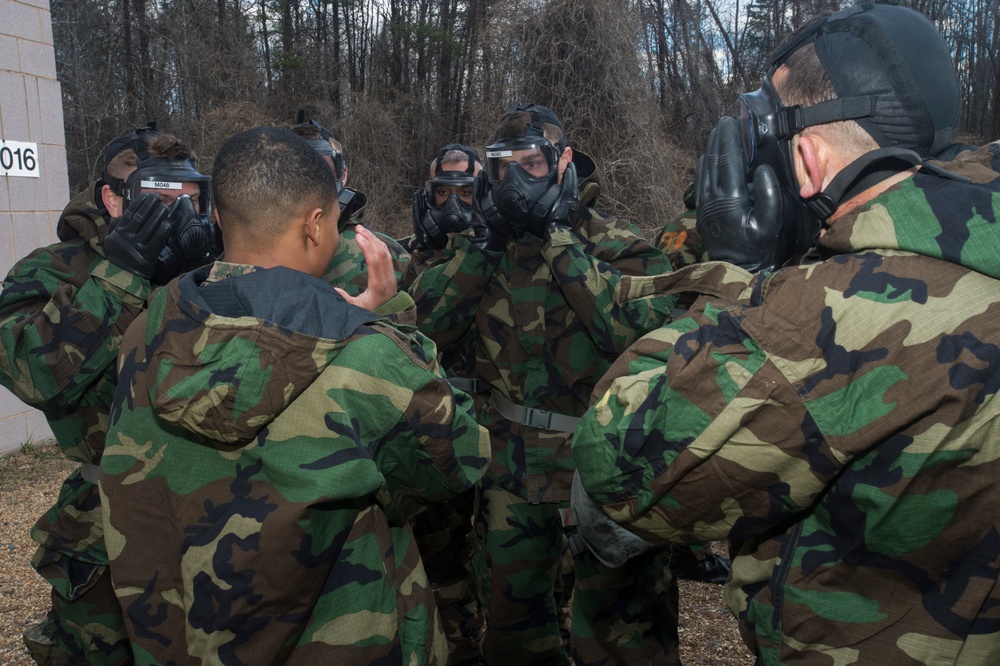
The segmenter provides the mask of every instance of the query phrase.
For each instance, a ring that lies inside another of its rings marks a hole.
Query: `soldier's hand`
[[[168,209],[161,204],[158,197],[151,193],[141,193],[124,214],[110,222],[108,233],[103,242],[106,258],[116,265],[146,279],[150,280],[161,251],[166,244],[172,232],[173,224],[167,217]]]
[[[366,290],[357,296],[351,296],[341,288],[335,288],[348,302],[363,308],[373,311],[394,297],[397,292],[397,283],[391,254],[385,243],[364,226],[359,224],[355,226],[356,234],[356,241],[365,259],[368,282]]]
[[[730,262],[752,272],[777,269],[789,256],[789,245],[784,235],[797,233],[796,229],[786,229],[782,192],[773,169],[765,164],[754,170],[752,192],[746,180],[746,163],[737,122],[732,117],[723,117],[710,135],[705,154],[699,158],[697,170],[697,228],[711,260]]]

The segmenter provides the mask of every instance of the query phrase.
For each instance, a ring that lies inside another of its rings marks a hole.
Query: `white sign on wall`
[[[39,177],[38,149],[36,143],[9,141],[0,141],[0,175],[16,177]]]

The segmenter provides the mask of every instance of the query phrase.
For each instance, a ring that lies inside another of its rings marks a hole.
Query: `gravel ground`
[[[21,642],[21,632],[42,618],[49,606],[49,591],[42,580],[28,564],[36,547],[28,535],[33,522],[55,501],[60,483],[75,466],[63,458],[52,443],[41,443],[0,459],[0,591],[0,664],[31,664]],[[681,607],[680,632],[682,661],[687,666],[751,666],[754,661],[740,639],[736,623],[722,602],[722,586],[681,581]],[[720,544],[716,544],[716,551],[721,553]]]

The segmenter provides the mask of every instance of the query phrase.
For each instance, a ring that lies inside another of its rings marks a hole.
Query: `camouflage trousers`
[[[43,622],[28,629],[23,637],[26,648],[36,663],[46,666],[89,664],[97,666],[115,666],[134,663],[123,620],[122,612],[112,586],[110,574],[105,566],[96,566],[70,560],[64,556],[55,556],[62,565],[59,569],[86,580],[85,588],[77,589],[74,598],[67,598],[54,587],[52,591],[52,608]],[[44,559],[53,559],[51,553]],[[51,566],[46,573],[52,574]]]
[[[431,507],[419,515],[414,522],[414,534],[435,599],[449,648],[449,664],[456,664],[480,658],[484,624],[477,589],[472,576],[471,562],[474,546],[472,532],[474,493],[470,491],[451,500]]]
[[[630,560],[621,568],[610,568],[597,561],[588,550],[584,550],[574,556],[576,582],[573,595],[571,655],[576,666],[601,666],[611,664],[634,664],[672,666],[680,666],[678,627],[678,585],[669,568],[669,550],[649,552]]]
[[[477,544],[475,567],[487,621],[482,654],[489,665],[570,664],[569,655],[560,632],[559,609],[556,588],[563,588],[560,565],[568,544],[559,509],[568,507],[569,502],[534,504],[495,485],[486,477],[477,489],[475,525]]]
[[[52,607],[44,621],[24,633],[24,642],[31,656],[40,664],[88,664],[111,666],[133,663],[133,656],[124,625],[122,610],[113,589],[103,544],[103,522],[97,486],[83,479],[78,469],[65,480],[56,503],[38,520],[32,530],[32,538],[40,544],[32,559],[32,565],[51,586]]]

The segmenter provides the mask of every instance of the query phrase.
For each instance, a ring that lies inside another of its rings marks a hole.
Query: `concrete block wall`
[[[15,262],[37,247],[56,242],[55,228],[60,212],[69,199],[69,192],[60,85],[56,73],[49,0],[0,0],[0,136],[3,140],[36,143],[38,147],[39,178],[0,175],[0,275],[5,276]],[[0,387],[0,452],[16,448],[26,441],[38,441],[52,436],[42,413],[26,406],[5,388]]]

